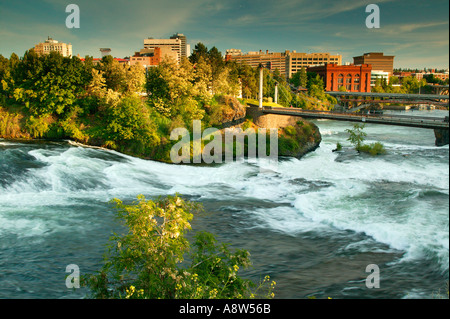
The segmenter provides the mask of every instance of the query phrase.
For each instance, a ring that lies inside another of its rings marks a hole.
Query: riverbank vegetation
[[[420,80],[413,76],[408,76],[401,78],[395,76],[391,76],[387,82],[386,79],[379,78],[375,81],[375,85],[372,89],[372,92],[379,93],[389,93],[412,94],[434,94],[433,85],[438,84],[447,84],[448,86],[448,81],[443,81],[437,78],[432,75],[427,75]]]
[[[138,65],[130,66],[121,63],[107,55],[98,63],[88,56],[84,59],[64,57],[55,52],[40,57],[32,50],[26,52],[22,58],[13,53],[9,59],[0,55],[0,137],[13,139],[20,138],[70,139],[86,144],[105,147],[138,157],[170,162],[170,150],[176,142],[170,139],[170,132],[175,128],[184,127],[192,133],[192,120],[202,120],[202,129],[210,127],[221,129],[225,123],[245,118],[245,99],[255,99],[258,95],[259,72],[252,67],[224,61],[220,52],[214,47],[209,49],[199,42],[189,60],[184,58],[180,63],[165,61],[146,71]],[[268,99],[273,98],[275,83],[279,85],[279,104],[301,106],[298,96],[291,92],[288,84],[278,71],[264,70],[264,94]],[[243,99],[237,99],[238,94],[242,93]]]
[[[257,284],[241,276],[240,271],[251,266],[250,255],[246,250],[232,250],[229,245],[219,243],[211,233],[199,232],[194,236],[193,244],[189,242],[186,236],[191,229],[191,221],[201,208],[198,204],[182,200],[178,195],[151,201],[140,195],[138,201],[126,206],[122,201],[115,198],[116,216],[125,226],[125,234],[115,234],[110,240],[103,267],[96,273],[83,276],[82,284],[90,289],[90,297],[98,299],[237,299],[274,298],[275,283],[267,275]]]
[[[306,89],[304,93],[297,95],[296,99],[292,102],[293,107],[298,107],[303,109],[316,110],[320,110],[327,111],[332,110],[337,103],[336,99],[330,95],[325,93],[325,89],[323,80],[320,76],[313,72],[307,72],[305,67],[302,67],[301,70],[293,74],[289,82],[295,87],[300,87]]]

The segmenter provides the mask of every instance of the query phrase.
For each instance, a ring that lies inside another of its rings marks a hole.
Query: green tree
[[[299,80],[299,85],[306,88],[308,79],[307,74],[306,68],[304,67],[302,67],[300,71]]]
[[[201,56],[204,60],[208,60],[208,50],[206,46],[202,43],[200,42],[196,44],[194,49],[189,59],[192,64],[197,64]]]
[[[309,95],[316,98],[320,100],[325,100],[325,93],[323,80],[320,76],[316,74],[314,77],[310,77],[308,81],[308,89]]]
[[[10,67],[9,60],[1,55],[0,53],[0,94],[1,94],[5,95],[9,93],[9,87],[12,79],[11,78],[11,71]]]
[[[101,63],[99,64],[99,68],[103,73],[103,74],[107,88],[117,92],[124,93],[127,89],[127,80],[125,66],[121,64],[111,56],[107,55],[107,56],[103,57]]]
[[[356,150],[359,150],[363,144],[362,144],[364,141],[367,135],[363,130],[365,126],[365,124],[359,125],[361,124],[355,124],[352,129],[346,129],[346,132],[350,133],[349,134],[349,136],[348,141],[349,141],[354,145]]]
[[[258,88],[259,78],[259,73],[257,69],[250,66],[244,63],[244,64],[237,65],[238,72],[242,85],[243,96],[247,98],[255,98],[258,96],[259,86]]]
[[[144,154],[153,147],[159,144],[160,140],[156,133],[156,129],[149,117],[144,105],[138,97],[130,95],[122,98],[110,99],[108,102],[108,96],[102,101],[106,106],[102,113],[102,117],[105,124],[104,138],[107,142],[107,144],[122,151],[128,148],[135,152]]]
[[[93,298],[111,299],[167,299],[248,298],[257,297],[264,286],[266,296],[273,296],[274,283],[270,284],[266,278],[262,285],[253,290],[256,285],[238,275],[239,270],[250,266],[249,252],[242,250],[231,251],[227,245],[218,245],[214,236],[208,233],[197,233],[192,251],[186,235],[191,229],[191,222],[195,213],[201,210],[201,206],[181,199],[178,195],[151,201],[140,195],[137,202],[127,206],[117,199],[114,200],[118,219],[123,222],[126,229],[123,235],[116,234],[111,238],[103,267],[98,273],[84,276],[82,281],[83,285],[89,287]]]
[[[361,124],[354,124],[353,129],[349,129],[345,130],[350,134],[348,140],[352,143],[357,151],[371,154],[373,156],[387,153],[385,148],[383,144],[379,142],[373,143],[368,145],[363,143],[367,135],[364,131],[365,124],[359,125]]]
[[[87,73],[81,61],[77,58],[64,57],[60,54],[56,52],[50,52],[50,54],[40,57],[32,50],[25,53],[24,57],[17,67],[16,78],[16,87],[14,91],[14,95],[17,101],[23,102],[25,106],[34,115],[56,115],[61,118],[69,114],[74,108],[78,99],[85,93],[84,89],[91,80],[91,74]]]
[[[404,93],[409,93],[414,94],[419,93],[419,89],[427,84],[425,79],[422,79],[420,82],[416,77],[410,76],[403,78],[402,83],[402,89],[406,92]]]
[[[296,87],[299,87],[300,85],[300,81],[301,73],[302,72],[298,71],[292,75],[289,81],[290,81],[290,83]]]
[[[149,70],[147,78],[147,91],[149,95],[148,100],[149,105],[161,114],[165,116],[173,119],[177,117],[181,118],[190,128],[194,119],[203,119],[204,112],[199,101],[202,100],[203,96],[198,96],[194,94],[195,89],[194,84],[195,75],[193,69],[193,65],[187,61],[185,61],[179,65],[172,61],[164,61],[156,67]]]

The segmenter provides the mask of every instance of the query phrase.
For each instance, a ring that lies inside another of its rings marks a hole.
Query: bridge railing
[[[295,108],[282,108],[264,107],[264,111],[287,115],[298,114],[298,116],[309,116],[313,118],[331,119],[335,119],[366,122],[379,123],[389,123],[401,125],[410,124],[417,127],[423,125],[425,128],[430,126],[448,129],[449,125],[448,117],[424,117],[400,115],[391,114],[387,115],[383,114],[366,114],[348,113],[328,111],[310,110],[306,110]]]

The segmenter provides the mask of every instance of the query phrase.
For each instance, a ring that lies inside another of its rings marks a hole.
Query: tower
[[[108,55],[110,55],[111,49],[109,48],[100,48],[100,50],[102,58]]]
[[[177,33],[170,37],[170,39],[180,39],[181,41],[181,57],[188,57],[188,53],[190,53],[187,49],[187,39],[185,35],[183,34]]]

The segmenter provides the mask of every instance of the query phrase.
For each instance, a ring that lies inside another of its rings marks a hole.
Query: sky
[[[193,50],[196,43],[201,42],[209,48],[216,46],[222,53],[231,48],[240,49],[244,52],[266,50],[277,52],[288,50],[307,53],[318,52],[328,52],[332,54],[341,54],[344,62],[353,62],[353,57],[369,52],[381,52],[395,56],[394,68],[432,68],[447,69],[449,65],[449,0],[321,0],[166,0],[159,1],[151,0],[0,0],[0,54],[9,57],[13,51],[22,57],[24,52],[50,37],[61,42],[72,43],[73,55],[101,57],[100,48],[111,48],[113,56],[121,58],[132,55],[143,47],[143,40],[148,37],[168,38],[175,33],[184,33]],[[371,3],[377,4],[380,9],[380,28],[366,28],[366,6]],[[69,14],[65,12],[68,4],[77,4],[80,9],[80,28],[67,29],[65,21]]]

